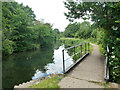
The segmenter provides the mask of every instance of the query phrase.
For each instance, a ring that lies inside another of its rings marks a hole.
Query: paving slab
[[[86,80],[82,80],[70,77],[67,77],[63,78],[59,84],[60,87],[61,85],[61,88],[104,88],[104,86],[97,83],[93,83],[89,82]]]

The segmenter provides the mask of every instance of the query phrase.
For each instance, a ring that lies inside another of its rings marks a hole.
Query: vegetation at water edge
[[[41,81],[40,83],[30,86],[30,88],[60,88],[58,85],[59,82],[63,77],[64,76],[54,75],[52,77]]]
[[[16,2],[3,2],[2,5],[2,32],[1,31],[0,33],[2,33],[2,50],[3,55],[7,55],[11,54],[15,52],[21,52],[25,51],[42,47],[45,47],[52,46],[55,41],[60,38],[60,31],[57,29],[52,30],[52,25],[49,23],[44,23],[35,19],[36,17],[34,13],[31,8],[27,6],[23,6],[23,4],[19,4]]]

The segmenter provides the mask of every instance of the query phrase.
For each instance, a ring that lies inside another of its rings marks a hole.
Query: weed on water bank
[[[64,76],[62,75],[54,75],[52,76],[50,77],[52,78],[45,79],[40,82],[40,83],[32,85],[32,86],[29,87],[32,88],[60,88],[58,85],[58,84]]]

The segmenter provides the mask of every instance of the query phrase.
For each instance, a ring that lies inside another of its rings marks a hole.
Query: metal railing
[[[65,73],[69,71],[71,69],[79,62],[88,55],[90,50],[89,49],[89,43],[83,43],[85,44],[76,45],[62,50],[63,58],[63,73]],[[72,56],[72,58],[77,55],[78,55],[79,53],[80,57],[77,61],[76,59],[75,62],[66,69],[65,68],[65,62],[66,64],[68,59],[69,60]],[[68,49],[73,49],[73,53],[75,53],[69,57],[70,58],[65,59],[64,51],[66,50],[70,50]],[[80,50],[77,52],[76,53],[76,49],[78,46]]]
[[[105,61],[105,69],[104,74],[104,78],[106,81],[107,83],[109,79],[109,48],[107,44],[107,53]]]

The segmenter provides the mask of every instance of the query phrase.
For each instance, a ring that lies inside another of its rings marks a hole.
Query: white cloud
[[[47,22],[53,24],[53,28],[57,28],[61,31],[64,31],[65,27],[69,24],[69,22],[64,15],[64,12],[67,12],[67,10],[64,6],[64,5],[63,1],[66,1],[64,0],[14,0],[17,1],[19,3],[23,3],[23,5],[28,5],[34,12],[36,16],[36,18],[37,20],[44,19],[44,22]],[[79,20],[77,21],[81,21],[83,20]]]

